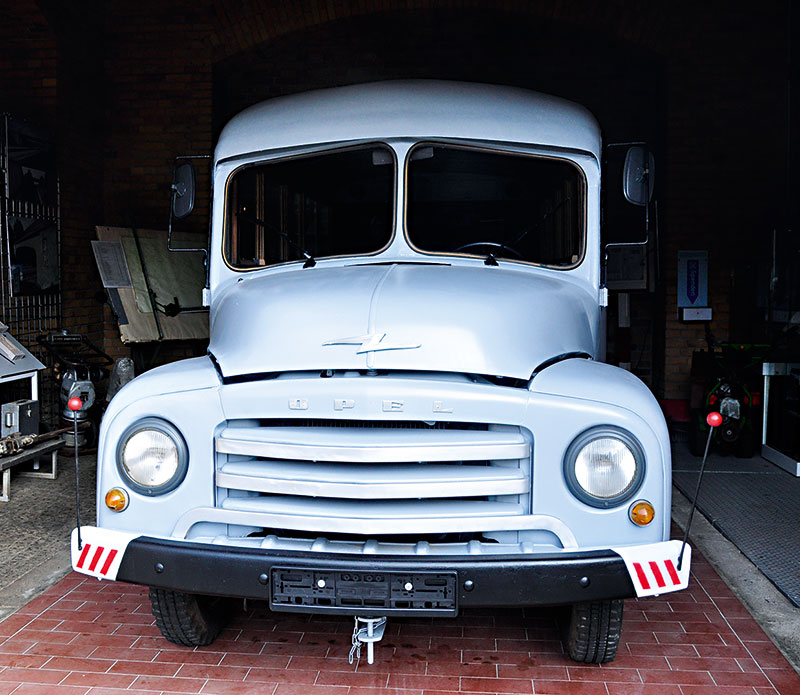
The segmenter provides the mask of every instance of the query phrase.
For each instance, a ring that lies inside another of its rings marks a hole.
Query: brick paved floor
[[[270,614],[261,603],[238,615],[213,646],[191,650],[166,643],[153,624],[146,589],[125,584],[103,583],[73,573],[0,624],[0,695],[71,694],[107,695],[173,693],[288,695],[336,695],[484,693],[603,695],[798,695],[800,678],[709,565],[696,552],[692,583],[688,591],[653,599],[626,601],[622,643],[615,663],[601,666],[573,664],[564,654],[555,624],[556,611],[471,611],[454,620],[390,620],[384,640],[376,650],[376,664],[347,664],[351,619]]]

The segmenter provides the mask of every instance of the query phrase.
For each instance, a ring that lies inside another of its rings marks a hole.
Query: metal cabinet
[[[800,363],[763,363],[764,385],[764,409],[762,443],[762,456],[796,476],[800,476]]]

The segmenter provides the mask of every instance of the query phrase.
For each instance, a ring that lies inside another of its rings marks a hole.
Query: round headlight
[[[188,453],[185,442],[177,429],[168,422],[155,418],[146,418],[136,423],[127,429],[120,440],[117,452],[117,459],[119,472],[132,489],[144,494],[151,495],[163,494],[177,487],[185,476],[188,464]]]
[[[564,463],[564,472],[570,490],[580,500],[592,506],[605,508],[619,505],[632,497],[640,486],[644,475],[644,456],[641,444],[629,433],[619,428],[601,427],[589,430],[578,436],[568,448]]]

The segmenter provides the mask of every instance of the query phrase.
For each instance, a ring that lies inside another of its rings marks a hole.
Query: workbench
[[[0,457],[0,471],[2,471],[2,491],[0,495],[0,502],[10,501],[10,480],[11,468],[17,465],[28,462],[38,462],[40,458],[49,454],[51,458],[51,467],[50,471],[35,470],[31,471],[21,471],[18,475],[22,477],[28,477],[41,478],[53,480],[57,475],[57,451],[65,445],[63,437],[58,437],[57,439],[49,440],[40,444],[35,444],[22,450],[16,454]]]

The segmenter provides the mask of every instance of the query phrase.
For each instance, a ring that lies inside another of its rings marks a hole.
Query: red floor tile
[[[534,682],[535,691],[535,695],[606,695],[607,691],[605,684],[596,682],[575,682],[553,681],[538,680]]]
[[[461,691],[472,693],[501,693],[531,695],[533,692],[533,681],[530,679],[505,679],[461,678]]]
[[[155,628],[145,588],[97,582],[72,574],[0,624],[0,695],[175,695],[183,693],[206,695],[446,695],[450,693],[503,693],[537,695],[800,695],[800,678],[703,558],[696,553],[691,590],[658,598],[626,601],[626,617],[617,661],[603,666],[574,664],[565,654],[556,627],[556,610],[472,610],[454,620],[390,619],[384,640],[376,647],[375,664],[349,664],[351,618],[270,614],[263,605],[250,606],[248,612],[236,616],[214,645],[190,650],[166,642]]]
[[[680,686],[676,685],[633,684],[607,683],[608,695],[683,695]]]
[[[11,667],[0,670],[0,682],[28,683],[37,684],[47,684],[56,685],[65,679],[69,675],[69,672],[39,669],[30,669]]]
[[[348,691],[352,694],[355,689],[350,689],[346,686],[301,686],[284,684],[280,684],[273,695],[348,695]],[[369,689],[358,689],[358,692],[364,695],[370,692]]]
[[[64,685],[40,685],[23,683],[12,693],[15,695],[82,695],[87,692],[86,688]]]

